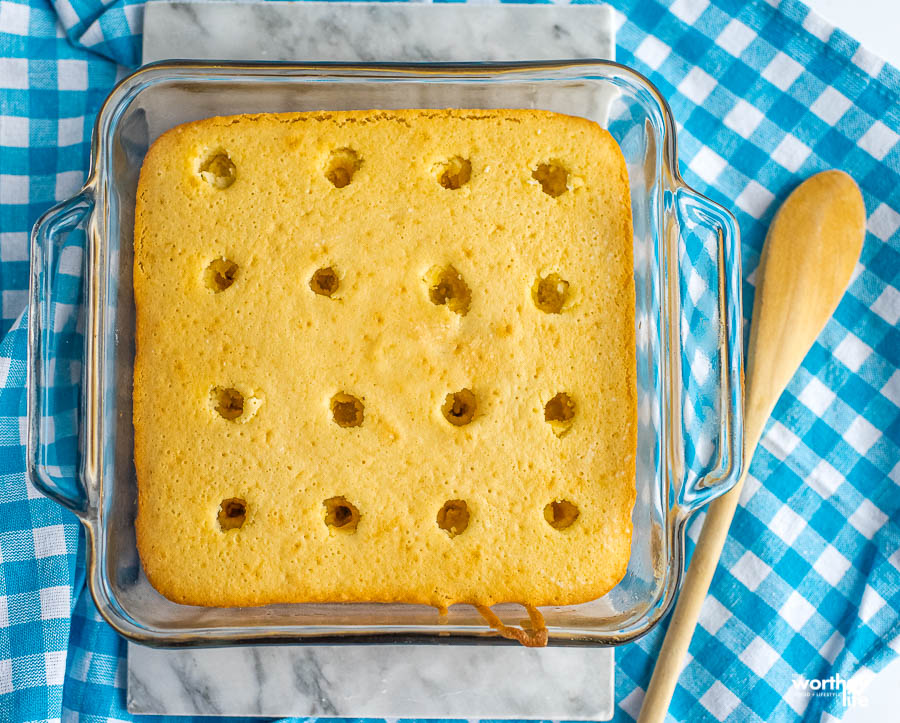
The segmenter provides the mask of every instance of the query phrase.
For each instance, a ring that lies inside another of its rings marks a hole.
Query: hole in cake
[[[244,524],[246,517],[246,503],[243,499],[237,498],[229,498],[222,501],[218,513],[218,520],[220,527],[223,531],[240,528]]]
[[[358,509],[343,496],[328,498],[323,504],[326,510],[325,517],[325,523],[330,527],[345,532],[353,532],[356,530],[360,516]]]
[[[334,422],[339,426],[344,428],[361,426],[364,416],[364,406],[361,400],[351,395],[342,392],[333,396],[331,400],[331,409]]]
[[[447,395],[441,409],[446,420],[455,426],[463,426],[471,422],[475,415],[477,408],[477,404],[475,396],[471,390],[465,388],[457,392],[451,393]]]
[[[455,156],[439,166],[439,170],[438,181],[443,188],[450,190],[457,190],[467,183],[471,177],[471,162],[459,156]]]
[[[553,197],[558,197],[567,190],[569,174],[565,168],[557,163],[553,162],[538,164],[532,173],[532,178],[540,183],[543,192]]]
[[[443,530],[452,538],[463,533],[466,530],[469,523],[470,515],[466,502],[462,500],[449,500],[442,506],[437,515],[437,524]]]
[[[554,433],[558,436],[562,436],[570,427],[575,414],[575,402],[567,393],[561,392],[550,399],[546,404],[544,408],[544,419],[552,426]]]
[[[342,148],[334,151],[330,154],[328,165],[325,174],[326,178],[337,188],[342,188],[347,186],[351,181],[354,174],[361,167],[361,161],[357,153],[353,150],[349,148]]]
[[[429,299],[436,305],[445,305],[450,311],[464,316],[468,312],[471,301],[471,290],[455,267],[451,265],[443,267],[433,267],[426,276],[426,280],[429,286]]]
[[[538,309],[546,313],[559,314],[568,299],[569,293],[569,283],[554,272],[544,277],[539,277],[535,282],[532,289],[533,302]]]
[[[237,419],[244,413],[244,397],[240,392],[232,388],[214,387],[211,393],[211,400],[216,412],[225,419],[232,421]]]
[[[206,159],[202,161],[199,169],[201,178],[216,189],[225,189],[232,185],[236,179],[236,167],[226,152],[222,150],[218,150],[209,154]]]
[[[312,291],[319,295],[330,297],[336,292],[340,284],[338,276],[333,267],[324,267],[315,271],[310,280],[309,284]]]
[[[566,500],[553,501],[544,507],[544,516],[547,522],[554,528],[558,530],[566,529],[576,521],[579,515],[578,507]]]
[[[227,289],[234,283],[238,270],[238,265],[230,260],[223,258],[218,258],[209,263],[205,271],[204,278],[206,286],[215,293],[221,292]]]

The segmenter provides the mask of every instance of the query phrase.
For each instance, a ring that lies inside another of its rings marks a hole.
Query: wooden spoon
[[[747,365],[744,431],[744,470],[734,489],[711,503],[687,573],[638,719],[640,723],[656,723],[664,720],[708,589],[725,543],[752,457],[765,425],[777,401],[838,304],[858,261],[865,234],[865,206],[857,185],[846,173],[827,170],[808,179],[792,192],[777,213],[766,238],[758,270]]]

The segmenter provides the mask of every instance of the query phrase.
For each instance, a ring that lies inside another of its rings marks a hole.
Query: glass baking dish
[[[178,605],[157,594],[144,577],[135,543],[136,486],[131,408],[134,331],[132,252],[135,191],[143,158],[152,140],[176,124],[216,115],[277,111],[415,108],[541,108],[589,118],[608,128],[622,147],[630,176],[634,230],[638,405],[637,493],[631,554],[626,577],[604,598],[576,606],[543,608],[551,644],[617,645],[634,639],[654,627],[673,601],[683,571],[686,523],[691,513],[735,484],[742,466],[742,332],[739,231],[731,214],[685,185],[678,172],[674,121],[659,91],[635,71],[610,61],[582,61],[509,65],[327,65],[162,63],[144,67],[119,83],[101,108],[93,135],[91,173],[81,193],[49,210],[36,224],[32,236],[28,351],[27,468],[34,486],[75,513],[85,525],[89,586],[100,613],[119,633],[136,642],[163,646],[317,642],[502,642],[471,605],[455,605],[442,617],[435,608],[405,604],[299,604],[246,608],[203,608]],[[518,605],[499,605],[494,609],[506,625],[519,625],[525,615]]]

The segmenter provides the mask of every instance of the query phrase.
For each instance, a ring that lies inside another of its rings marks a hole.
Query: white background
[[[830,23],[840,28],[858,40],[868,49],[894,65],[900,68],[900,0],[804,0]],[[892,663],[871,682],[864,693],[868,696],[868,706],[849,709],[843,719],[846,723],[876,723],[900,720],[900,659]]]
[[[866,48],[895,66],[900,68],[900,2],[896,0],[804,0],[807,4],[833,25],[837,26],[862,43]]]

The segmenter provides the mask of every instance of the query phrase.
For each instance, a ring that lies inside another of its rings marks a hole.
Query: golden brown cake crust
[[[608,133],[590,120],[531,110],[406,110],[305,113],[210,118],[171,129],[153,144],[142,167],[137,195],[134,268],[137,332],[134,384],[135,457],[139,495],[136,539],[144,568],[153,587],[177,603],[219,606],[348,601],[560,605],[596,600],[622,579],[629,559],[635,486],[636,408],[632,233],[627,170],[619,147]]]

